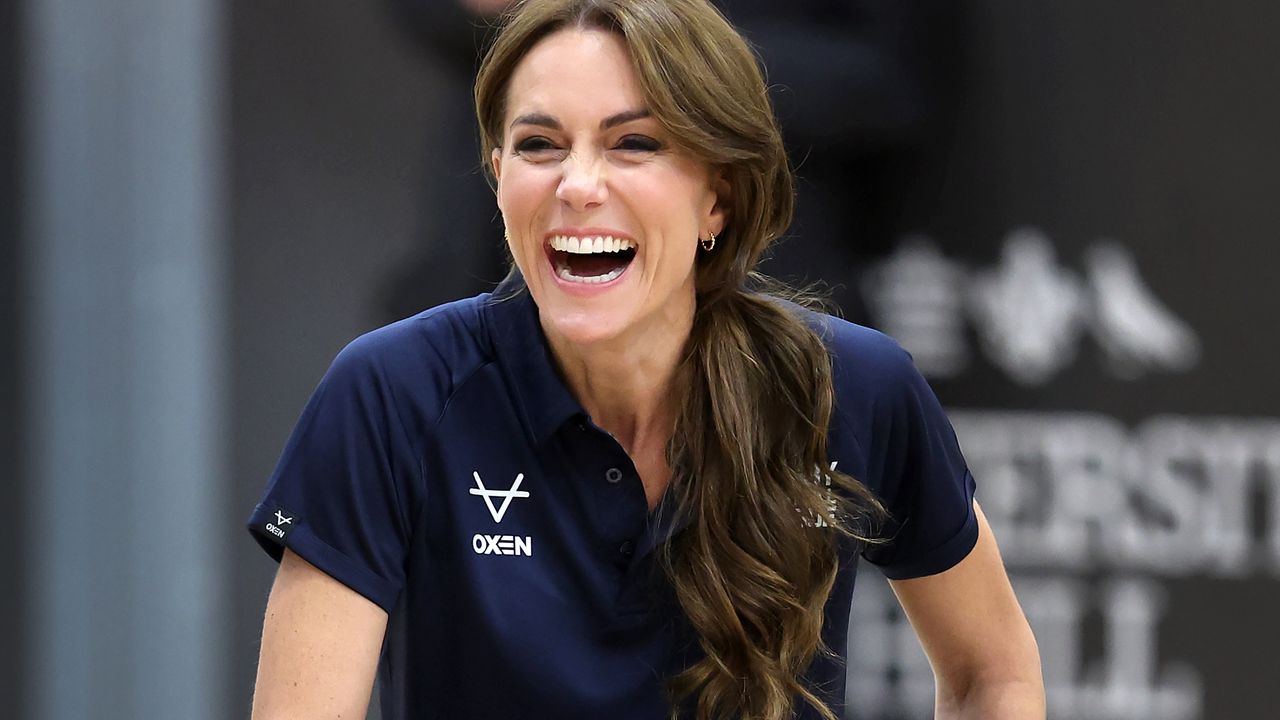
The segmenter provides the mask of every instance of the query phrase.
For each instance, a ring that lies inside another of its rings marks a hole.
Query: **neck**
[[[611,433],[628,452],[665,445],[673,429],[677,407],[672,391],[685,345],[692,328],[693,314],[691,309],[677,317],[665,316],[645,329],[634,331],[626,337],[589,345],[572,344],[550,332],[546,333],[553,354],[571,391],[598,426]]]

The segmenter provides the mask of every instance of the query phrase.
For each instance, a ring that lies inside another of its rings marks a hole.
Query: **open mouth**
[[[550,238],[550,258],[557,276],[568,282],[591,284],[597,284],[609,282],[621,276],[636,255],[636,248],[632,240],[610,236],[575,237],[558,235]]]

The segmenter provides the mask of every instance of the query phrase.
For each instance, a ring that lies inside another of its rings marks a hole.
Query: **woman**
[[[482,64],[475,89],[479,122],[515,269],[495,293],[437,308],[361,337],[340,354],[305,410],[249,527],[281,564],[268,604],[254,705],[255,718],[359,716],[380,666],[384,718],[835,718],[843,708],[845,627],[859,553],[888,575],[936,670],[938,717],[1029,718],[1045,714],[1037,652],[973,493],[973,483],[937,402],[902,350],[880,334],[793,306],[750,288],[750,270],[791,217],[791,179],[761,75],[746,44],[705,0],[532,0],[515,8]]]

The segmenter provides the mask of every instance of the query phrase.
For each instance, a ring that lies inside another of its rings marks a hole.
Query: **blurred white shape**
[[[969,352],[964,336],[963,297],[964,270],[960,264],[946,258],[930,238],[918,235],[905,238],[894,253],[869,271],[863,281],[863,291],[881,329],[894,338],[911,354],[919,370],[929,377],[948,377],[960,374],[967,367]]]
[[[1199,672],[1184,662],[1161,662],[1158,631],[1166,605],[1166,591],[1156,582],[1139,575],[1123,574],[1097,584],[1074,578],[1037,574],[1028,576],[1015,573],[1010,577],[1040,646],[1049,720],[1200,720],[1204,713],[1204,684]],[[933,674],[916,636],[883,577],[870,573],[860,576],[850,615],[848,709],[846,717],[861,720],[896,720],[931,716],[934,700]],[[1103,633],[1101,655],[1093,656],[1085,652],[1086,623],[1091,619],[1101,620]]]
[[[1119,244],[1108,242],[1092,246],[1085,255],[1093,307],[1091,324],[1094,335],[1104,352],[1112,370],[1117,376],[1128,379],[1140,377],[1148,367],[1175,371],[1186,371],[1195,366],[1200,356],[1200,343],[1194,331],[1159,301],[1145,285],[1130,252]]]
[[[1077,580],[1058,577],[1030,577],[1014,575],[1011,579],[1022,607],[1035,634],[1040,651],[1049,717],[1058,720],[1077,716],[1077,684],[1083,665],[1082,633],[1081,628],[1091,597],[1085,584]]]
[[[1280,575],[1280,421],[1261,419],[1164,415],[1151,417],[1131,430],[1112,417],[1094,413],[981,411],[948,408],[973,476],[980,478],[983,507],[1002,544],[1003,558],[1011,568],[1083,571],[1094,568],[1178,577],[1201,575],[1225,579],[1243,578],[1260,572]]]
[[[1267,546],[1270,567],[1274,574],[1280,576],[1280,430],[1273,434],[1264,451],[1265,475],[1267,486],[1269,524],[1267,534]]]
[[[1086,250],[1087,281],[1059,264],[1052,241],[1039,229],[1027,227],[1013,230],[1006,239],[997,266],[970,274],[960,262],[946,258],[932,239],[918,235],[905,238],[893,254],[867,272],[861,287],[880,328],[899,341],[913,356],[920,371],[930,377],[955,377],[967,369],[970,353],[966,336],[966,310],[989,360],[1015,382],[1027,386],[1041,386],[1076,360],[1081,334],[1091,332],[1105,355],[1108,370],[1120,379],[1133,380],[1152,370],[1187,372],[1199,362],[1201,344],[1195,332],[1163,304],[1145,285],[1131,253],[1118,243],[1105,241]]]
[[[1103,592],[1101,602],[1105,625],[1105,657],[1085,674],[1086,680],[1078,689],[1078,718],[1092,720],[1195,720],[1203,716],[1203,683],[1198,673],[1184,663],[1170,663],[1162,669],[1158,669],[1157,626],[1166,602],[1166,592],[1153,581],[1136,578],[1123,578],[1112,582]]]
[[[889,720],[930,717],[934,708],[935,688],[932,670],[915,633],[883,576],[877,573],[868,572],[859,574],[851,611],[848,641],[847,710],[845,717],[860,720]]]
[[[1014,230],[1006,239],[999,265],[993,270],[976,274],[969,292],[970,309],[989,359],[1022,385],[1040,385],[1074,360],[1084,312],[1084,292],[1077,276],[1058,267],[1052,243],[1041,231],[1031,228]]]

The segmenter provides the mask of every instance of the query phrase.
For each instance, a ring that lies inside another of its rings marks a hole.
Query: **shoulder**
[[[834,384],[838,400],[890,398],[911,390],[923,382],[909,353],[895,340],[882,332],[829,315],[808,310],[803,310],[804,319],[823,341],[831,358]]]
[[[490,361],[492,355],[485,330],[483,307],[490,297],[486,294],[435,307],[361,335],[344,347],[335,359],[326,377],[326,382],[339,382],[373,388],[386,400],[411,405],[443,405],[452,391],[477,369]]]

